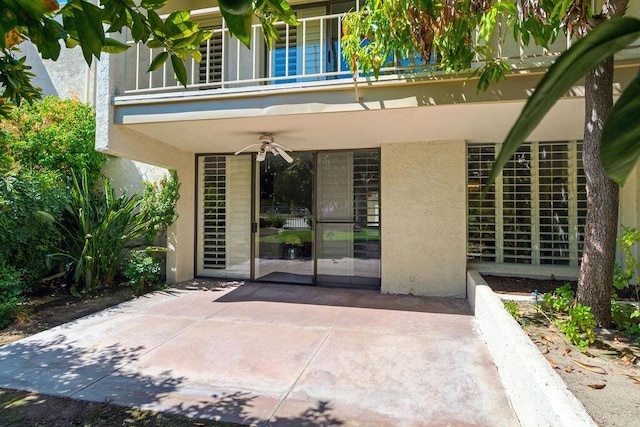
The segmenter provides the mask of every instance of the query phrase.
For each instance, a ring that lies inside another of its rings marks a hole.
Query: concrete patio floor
[[[212,291],[177,289],[148,295],[0,348],[0,386],[80,399],[131,406],[241,423],[282,426],[333,425],[381,426],[456,425],[514,426],[519,425],[487,348],[477,331],[466,300],[384,295],[367,291],[253,283]]]

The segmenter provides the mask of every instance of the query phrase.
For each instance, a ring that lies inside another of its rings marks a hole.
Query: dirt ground
[[[580,400],[599,426],[640,426],[640,341],[636,338],[625,336],[620,331],[600,329],[596,329],[596,342],[584,353],[570,343],[561,332],[534,308],[536,302],[519,302],[518,307],[521,314],[520,324],[554,369],[559,374],[573,394]],[[542,293],[552,291],[567,281],[519,279],[486,276],[485,279],[494,292],[522,295],[530,295],[535,289]]]

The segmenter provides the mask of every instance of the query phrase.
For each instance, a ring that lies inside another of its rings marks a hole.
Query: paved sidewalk
[[[249,283],[239,287],[213,291],[178,289],[148,295],[0,348],[0,386],[75,398],[178,413],[247,424],[267,424],[279,426],[321,425],[370,426],[467,425],[514,426],[518,424],[487,349],[477,331],[466,300],[383,295],[367,291]]]

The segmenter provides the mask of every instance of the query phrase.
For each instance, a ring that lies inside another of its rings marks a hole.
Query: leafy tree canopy
[[[20,56],[19,44],[26,39],[35,45],[43,59],[57,60],[64,44],[68,49],[79,45],[87,63],[91,64],[93,57],[99,59],[102,53],[120,53],[128,49],[129,45],[111,36],[126,31],[134,42],[144,42],[149,48],[164,49],[152,61],[149,70],[157,69],[169,60],[179,81],[186,86],[187,76],[184,61],[189,57],[199,61],[203,58],[197,47],[212,36],[212,32],[201,28],[199,23],[192,21],[189,11],[177,10],[166,16],[161,16],[157,11],[168,4],[168,0],[100,0],[98,5],[88,0],[70,0],[61,8],[56,0],[0,0],[0,62],[0,88],[4,89],[0,99],[0,116],[6,116],[12,108],[23,101],[32,102],[40,97],[42,91],[31,84],[32,74],[24,56]],[[297,20],[286,0],[221,0],[219,4],[230,33],[249,46],[251,38],[251,25],[254,14],[260,19],[267,42],[271,44],[278,36],[273,24],[280,19],[295,26]]]
[[[490,43],[501,23],[506,24],[500,38],[510,36],[526,45],[532,42],[547,49],[562,30],[570,36],[583,38],[557,60],[535,91],[504,143],[489,180],[488,188],[508,160],[559,99],[590,70],[609,56],[634,42],[640,35],[640,20],[628,17],[620,18],[628,2],[619,0],[606,2],[601,11],[593,11],[591,1],[569,0],[459,0],[455,1],[403,0],[368,0],[359,11],[349,14],[344,24],[343,53],[354,72],[373,73],[376,77],[391,58],[411,58],[417,55],[428,62],[436,62],[447,72],[471,71],[471,76],[478,76],[478,90],[486,90],[491,83],[503,80],[511,68],[504,58],[500,57]],[[606,122],[600,153],[605,172],[618,184],[622,184],[640,156],[640,122],[636,120],[640,111],[640,75],[628,86]],[[605,11],[611,16],[619,16],[608,22],[602,22]]]
[[[478,76],[478,88],[485,91],[492,82],[502,80],[511,68],[506,59],[499,56],[491,42],[493,37],[512,37],[526,45],[532,42],[547,49],[555,40],[563,27],[569,34],[582,34],[588,26],[588,21],[592,14],[591,3],[571,0],[404,0],[367,0],[359,11],[349,14],[343,25],[343,53],[354,72],[359,69],[365,73],[372,72],[377,77],[390,58],[410,58],[418,56],[427,63],[434,62],[450,73],[471,70],[474,63],[482,64],[472,71],[472,76]]]

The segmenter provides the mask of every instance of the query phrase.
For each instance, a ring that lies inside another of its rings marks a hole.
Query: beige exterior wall
[[[465,297],[466,269],[466,149],[465,140],[397,144],[382,144],[381,159],[382,280],[381,289],[383,293],[408,294],[432,296]]]

